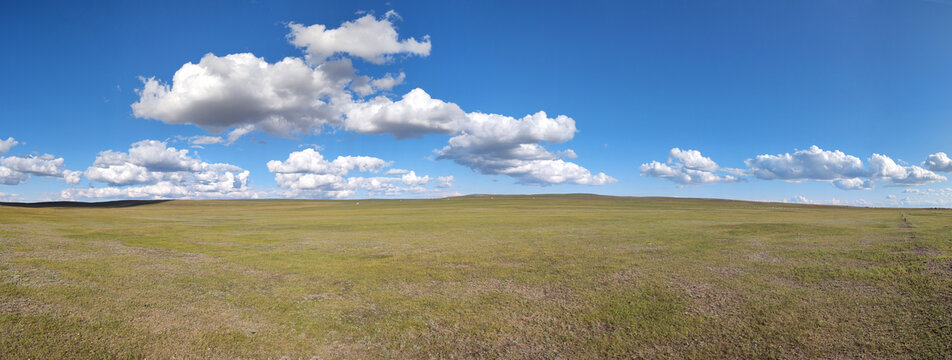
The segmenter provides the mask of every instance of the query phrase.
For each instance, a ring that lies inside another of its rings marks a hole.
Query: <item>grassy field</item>
[[[25,208],[0,206],[0,358],[404,358],[952,358],[952,210],[872,209],[684,199],[551,195],[475,197],[426,200],[303,201],[299,200],[177,201],[122,208]]]

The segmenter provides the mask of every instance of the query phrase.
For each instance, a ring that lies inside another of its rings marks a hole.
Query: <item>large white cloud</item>
[[[12,137],[9,137],[5,140],[0,140],[0,154],[6,154],[13,147],[20,143],[17,141]]]
[[[741,181],[740,177],[722,173],[715,173],[722,170],[710,157],[704,157],[698,150],[682,150],[678,148],[672,148],[669,152],[669,158],[666,164],[656,161],[642,164],[639,169],[642,176],[662,178],[683,185],[693,185]],[[725,171],[733,169],[722,169]]]
[[[87,189],[69,189],[62,191],[61,196],[68,199],[83,198],[213,198],[236,197],[255,197],[256,195],[248,186],[248,179],[250,172],[232,164],[204,162],[186,150],[179,150],[168,146],[166,142],[154,140],[144,140],[133,144],[127,152],[118,152],[110,150],[101,152],[92,165],[84,172],[88,179],[107,184],[107,186]]]
[[[498,114],[468,113],[460,124],[460,134],[451,138],[448,145],[437,151],[438,159],[448,159],[473,169],[482,174],[501,174],[517,178],[520,182],[534,184],[552,184],[569,183],[591,185],[602,185],[615,182],[615,179],[603,173],[594,175],[586,169],[574,163],[562,160],[559,155],[551,152],[544,147],[541,142],[552,144],[562,143],[572,139],[577,130],[573,119],[563,115],[551,118],[543,111],[518,119]]]
[[[333,104],[337,102],[350,102],[350,95],[343,90],[348,79],[339,79],[325,72],[321,67],[313,68],[299,58],[288,58],[273,64],[248,52],[220,57],[211,54],[205,55],[198,64],[188,63],[176,72],[170,86],[153,78],[144,80],[144,88],[139,91],[140,99],[131,106],[136,117],[156,119],[171,124],[193,124],[216,133],[235,127],[251,126],[255,129],[286,136],[294,132],[319,131],[324,124],[335,123],[340,120],[340,113]]]
[[[461,123],[466,120],[466,113],[455,104],[431,98],[424,90],[416,88],[404,95],[401,100],[395,102],[384,96],[380,96],[365,102],[355,103],[349,106],[346,112],[345,128],[355,132],[374,134],[389,134],[398,139],[414,137],[420,137],[426,134],[452,134],[460,131]]]
[[[279,187],[290,190],[287,195],[298,197],[335,198],[351,197],[362,191],[371,196],[384,195],[390,196],[406,194],[435,195],[445,195],[449,193],[437,189],[449,187],[454,177],[431,177],[427,175],[419,176],[413,171],[398,169],[387,171],[385,175],[400,175],[398,176],[350,176],[354,173],[377,173],[393,163],[376,157],[359,156],[340,156],[329,162],[317,149],[305,149],[290,153],[285,161],[273,160],[267,163],[269,171],[275,174],[275,180]],[[438,183],[437,188],[427,187],[430,183]]]
[[[768,180],[834,180],[868,176],[868,172],[859,158],[844,153],[840,151],[826,151],[812,145],[809,149],[796,151],[792,154],[788,153],[777,155],[760,155],[746,161],[746,165],[750,168],[750,173],[757,178]]]
[[[928,155],[926,161],[922,163],[922,166],[932,171],[948,172],[952,172],[952,161],[946,153],[942,152],[932,154]]]
[[[927,184],[946,180],[946,177],[936,174],[931,171],[918,166],[903,166],[898,164],[887,156],[879,154],[874,154],[869,160],[872,172],[872,177],[888,181],[891,185],[902,186]]]
[[[329,29],[323,25],[319,24],[308,26],[293,23],[289,24],[290,32],[288,38],[292,44],[305,50],[308,55],[309,61],[316,64],[323,63],[325,59],[337,53],[343,53],[361,58],[372,63],[379,64],[385,63],[394,55],[403,53],[424,56],[430,55],[431,45],[428,36],[424,36],[422,42],[412,38],[401,40],[391,20],[398,16],[394,11],[388,11],[385,16],[379,19],[369,14],[352,21],[344,22],[339,28]]]

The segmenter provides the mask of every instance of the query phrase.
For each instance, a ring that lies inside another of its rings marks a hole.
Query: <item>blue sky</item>
[[[949,156],[952,125],[952,4],[920,1],[689,1],[541,3],[525,2],[315,2],[283,3],[262,1],[206,3],[5,3],[0,6],[0,24],[6,48],[0,62],[0,142],[0,199],[17,201],[134,198],[302,197],[307,198],[428,197],[457,194],[579,192],[639,196],[679,196],[891,206],[949,206],[952,202]],[[218,144],[195,144],[196,136],[216,136]]]

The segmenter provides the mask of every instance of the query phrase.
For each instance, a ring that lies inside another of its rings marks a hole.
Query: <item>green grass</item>
[[[621,198],[584,195],[537,195],[411,200],[310,201],[291,200],[179,201],[125,208],[97,209],[0,207],[0,358],[280,358],[764,358],[947,358],[952,356],[952,211],[920,209],[872,209],[666,198]]]

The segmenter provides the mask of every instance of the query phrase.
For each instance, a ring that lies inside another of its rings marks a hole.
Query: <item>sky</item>
[[[0,5],[0,31],[5,49],[0,68],[0,201],[99,200],[151,198],[430,198],[464,194],[591,193],[627,196],[675,196],[867,206],[952,207],[952,61],[952,3],[937,1],[685,1],[484,2],[392,1],[98,2],[5,2]]]

